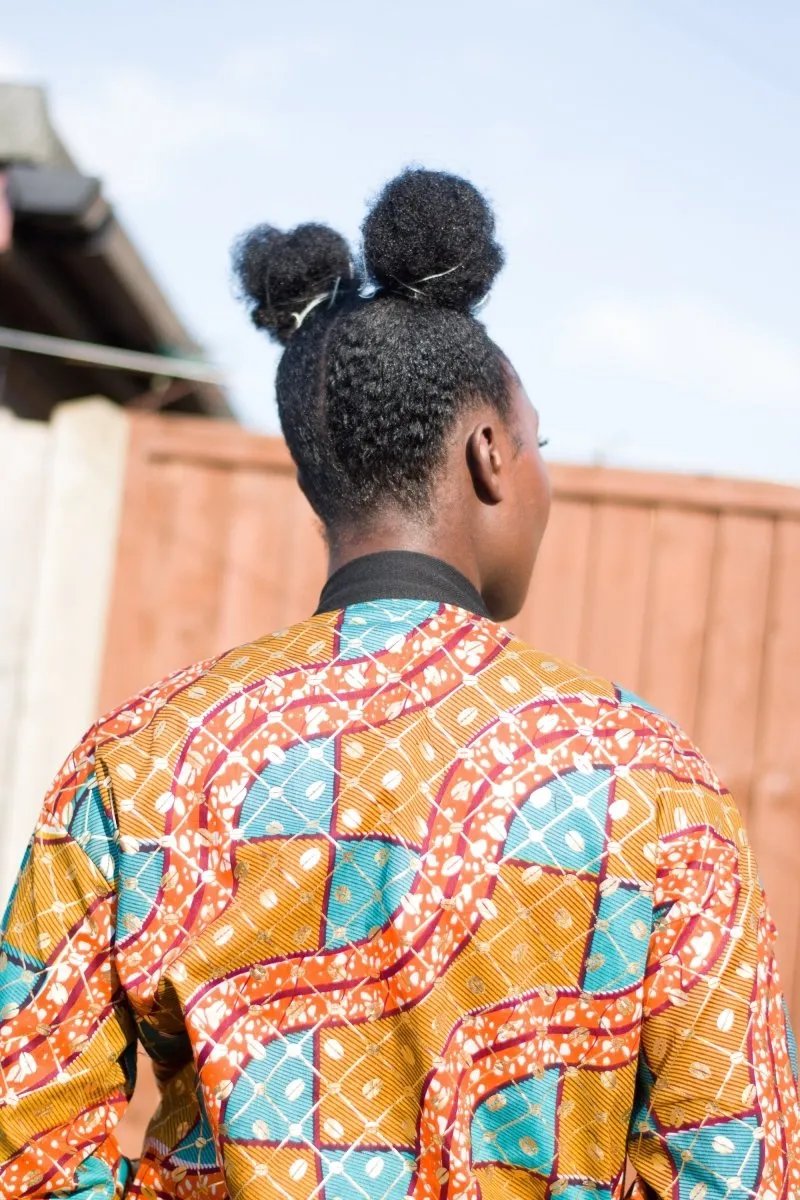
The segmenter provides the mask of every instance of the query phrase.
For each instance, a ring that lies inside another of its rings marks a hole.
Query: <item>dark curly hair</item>
[[[277,371],[276,392],[282,429],[297,468],[301,485],[328,533],[392,504],[420,513],[430,506],[433,479],[444,455],[447,431],[458,413],[477,399],[491,403],[505,418],[510,408],[508,363],[474,314],[504,262],[490,207],[473,185],[455,175],[410,168],[385,186],[363,224],[363,268],[357,270],[345,239],[324,225],[304,224],[287,233],[263,224],[242,237],[234,248],[234,272],[254,323],[286,347]]]

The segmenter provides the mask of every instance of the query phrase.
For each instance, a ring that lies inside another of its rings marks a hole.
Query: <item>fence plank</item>
[[[643,645],[645,638],[649,580],[651,568],[653,527],[656,514],[652,508],[627,506],[603,502],[595,505],[586,586],[586,599],[579,657],[596,671],[631,689],[639,689]]]
[[[548,527],[541,546],[529,597],[523,612],[512,624],[515,632],[549,653],[574,661],[579,658],[586,597],[586,589],[593,511],[593,506],[589,502],[557,499],[553,506]]]
[[[292,598],[290,583],[293,564],[298,556],[308,552],[308,540],[294,522],[294,508],[298,489],[294,478],[286,474],[270,475],[263,474],[262,479],[262,510],[265,518],[264,539],[264,563],[262,569],[264,581],[261,634],[269,633],[301,619],[314,609],[291,608]]]
[[[272,598],[276,585],[275,571],[276,542],[282,547],[287,532],[285,522],[276,521],[270,506],[272,479],[262,471],[245,469],[231,472],[231,513],[225,549],[218,629],[220,645],[226,648],[269,631]]]
[[[725,511],[764,516],[800,515],[800,489],[793,487],[750,480],[623,470],[557,464],[550,469],[556,493],[564,499],[600,501],[610,501],[648,507],[668,506],[676,510],[713,513]]]
[[[294,485],[288,505],[287,516],[293,535],[286,558],[286,580],[285,599],[281,621],[281,625],[288,625],[315,610],[327,572],[327,554],[320,525],[298,487]]]
[[[768,595],[773,551],[773,520],[766,518],[723,512],[719,522],[701,678],[701,688],[694,731],[697,742],[734,795],[744,816],[748,812],[755,760],[760,687],[766,632]]]
[[[769,605],[769,628],[759,709],[759,730],[749,827],[779,933],[779,959],[785,984],[793,1000],[794,1021],[800,1024],[800,960],[800,888],[798,884],[797,849],[800,842],[800,741],[797,735],[797,722],[800,711],[800,626],[798,600],[800,593],[800,520],[778,521],[775,533],[775,556]]]
[[[653,556],[646,615],[646,633],[642,657],[641,688],[643,695],[691,732],[695,725],[715,535],[717,521],[699,513],[662,508],[657,511],[653,531]]]
[[[225,549],[231,515],[231,471],[223,467],[193,460],[169,459],[158,467],[151,463],[149,469],[151,475],[159,471],[168,483],[168,510],[162,518],[166,526],[164,552],[156,567],[162,578],[160,593],[160,617],[156,624],[150,668],[150,676],[161,677],[207,655],[212,641],[216,651],[222,647],[217,642],[222,587],[224,579]]]
[[[176,498],[168,471],[152,470],[151,453],[155,417],[143,415],[132,420],[115,578],[112,591],[104,665],[99,694],[99,709],[106,712],[158,678],[158,671],[151,675],[152,651],[163,617],[164,576],[159,567],[168,557]]]

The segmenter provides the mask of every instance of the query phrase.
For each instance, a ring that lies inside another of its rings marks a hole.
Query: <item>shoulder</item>
[[[154,778],[166,770],[173,777],[179,774],[188,754],[193,762],[213,758],[223,740],[233,738],[238,727],[260,714],[265,715],[273,705],[278,690],[303,686],[303,679],[314,665],[330,656],[335,633],[331,616],[315,617],[184,668],[143,690],[94,724],[81,745],[92,752],[108,778],[117,801],[130,804],[132,796],[140,797],[143,788],[149,791]]]
[[[642,728],[649,728],[672,738],[678,728],[656,706],[627,688],[574,662],[538,649],[518,638],[509,635],[502,658],[518,681],[520,695],[525,698],[550,700],[555,705],[585,704],[603,712],[617,713],[622,720],[635,716]]]
[[[536,767],[556,781],[567,807],[575,806],[577,796],[591,792],[598,821],[604,820],[601,799],[605,799],[610,841],[625,843],[628,858],[634,845],[657,861],[662,853],[679,855],[682,860],[719,856],[739,859],[749,845],[735,801],[708,760],[684,729],[641,696],[560,658],[542,653],[516,640],[507,644],[509,670],[518,686],[514,712],[530,713],[527,730]]]
[[[537,725],[538,731],[547,735],[551,744],[567,738],[576,762],[589,756],[597,766],[605,762],[622,777],[632,772],[650,779],[647,789],[650,794],[692,788],[705,797],[716,796],[729,804],[729,796],[709,762],[682,727],[648,699],[615,682],[562,658],[540,651],[513,637],[504,648],[503,662],[514,697],[515,708],[536,706],[541,713]]]
[[[203,677],[206,672],[213,668],[214,660],[206,660],[184,668],[141,691],[95,721],[68,755],[54,779],[45,797],[41,820],[52,825],[70,826],[76,804],[84,801],[87,794],[99,791],[104,793],[103,799],[98,798],[97,803],[107,809],[105,798],[103,756],[115,746],[145,733],[158,713],[176,697]]]

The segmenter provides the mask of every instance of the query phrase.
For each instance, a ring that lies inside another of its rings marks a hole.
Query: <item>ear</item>
[[[488,422],[484,421],[474,427],[467,440],[466,451],[467,462],[476,495],[484,504],[497,505],[504,497],[503,463],[497,427]]]

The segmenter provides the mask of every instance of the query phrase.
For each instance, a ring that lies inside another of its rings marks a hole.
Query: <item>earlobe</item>
[[[488,423],[481,423],[472,430],[468,438],[466,449],[467,462],[476,495],[483,503],[493,505],[499,503],[503,499],[502,476],[502,457],[494,429]]]

